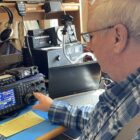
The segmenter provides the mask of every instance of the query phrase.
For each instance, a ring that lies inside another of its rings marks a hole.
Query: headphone
[[[0,8],[4,9],[4,12],[5,10],[8,15],[9,19],[7,25],[7,26],[0,34],[0,43],[2,43],[6,41],[12,36],[13,32],[13,30],[11,26],[13,23],[13,13],[12,12],[8,7],[4,6],[0,6]]]

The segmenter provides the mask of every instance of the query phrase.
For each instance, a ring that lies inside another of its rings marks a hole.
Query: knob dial
[[[57,61],[60,61],[61,59],[60,55],[59,54],[56,58]]]
[[[27,94],[24,98],[24,102],[27,104],[30,104],[34,102],[36,100],[33,94],[29,93],[31,94]]]

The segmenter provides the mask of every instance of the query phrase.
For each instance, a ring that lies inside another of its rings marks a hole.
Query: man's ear
[[[114,45],[114,52],[117,53],[121,53],[126,47],[127,46],[128,32],[127,28],[122,24],[118,24],[114,26],[114,31],[115,35],[114,33],[115,40]]]

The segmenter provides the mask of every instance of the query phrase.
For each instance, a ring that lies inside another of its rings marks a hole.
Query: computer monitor
[[[93,63],[89,62],[91,63],[73,64],[66,66],[54,67],[49,69],[49,87],[48,89],[49,95],[52,99],[53,98],[61,97],[78,93],[93,90],[98,89],[100,80],[100,67],[98,63]]]

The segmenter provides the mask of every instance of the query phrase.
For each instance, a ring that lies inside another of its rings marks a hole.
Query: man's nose
[[[89,52],[93,53],[93,49],[92,48],[91,43],[87,43],[87,45],[84,50],[85,52]]]

